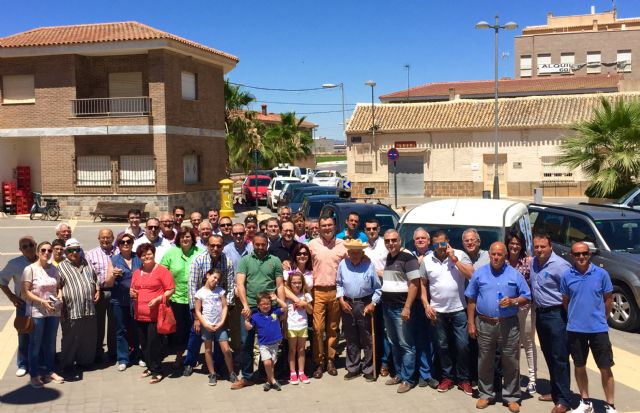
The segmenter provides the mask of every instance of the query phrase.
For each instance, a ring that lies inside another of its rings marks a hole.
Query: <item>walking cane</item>
[[[375,330],[374,315],[375,309],[374,312],[372,312],[370,316],[371,322],[371,333],[372,343],[373,365],[373,371],[374,381],[377,377],[377,365],[376,360],[377,356],[376,349],[376,339]]]

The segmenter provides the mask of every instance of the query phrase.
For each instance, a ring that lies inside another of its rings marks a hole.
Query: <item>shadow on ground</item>
[[[0,396],[0,403],[6,404],[21,405],[45,403],[57,399],[61,397],[61,392],[55,389],[49,387],[45,387],[40,389],[35,389],[28,385],[26,385]]]

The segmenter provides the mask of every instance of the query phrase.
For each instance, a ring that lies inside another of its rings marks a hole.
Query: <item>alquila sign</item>
[[[573,65],[569,63],[557,63],[555,64],[538,64],[538,68],[537,73],[540,74],[546,74],[567,73],[573,73]]]

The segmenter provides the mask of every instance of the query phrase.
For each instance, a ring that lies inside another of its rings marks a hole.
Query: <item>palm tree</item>
[[[267,129],[264,136],[265,158],[269,160],[271,165],[275,165],[279,163],[293,163],[295,160],[311,154],[312,138],[308,131],[302,130],[301,126],[306,117],[296,118],[295,112],[282,113],[280,123]]]
[[[255,112],[247,110],[250,103],[255,102],[255,97],[249,93],[242,91],[240,86],[231,85],[227,78],[224,85],[225,107],[225,126],[227,153],[229,157],[229,168],[240,168],[246,171],[251,168],[251,151],[259,146],[261,128],[261,124],[255,120]]]
[[[634,185],[634,179],[640,178],[640,103],[636,101],[626,101],[622,99],[612,102],[605,97],[601,97],[600,106],[594,109],[594,114],[592,119],[576,123],[570,128],[575,134],[565,137],[561,147],[561,157],[556,164],[567,166],[572,169],[580,167],[591,180],[585,192],[588,196],[608,198],[615,198],[627,191]]]

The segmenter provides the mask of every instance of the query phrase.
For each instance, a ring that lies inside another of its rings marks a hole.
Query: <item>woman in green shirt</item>
[[[196,246],[196,237],[193,228],[182,226],[178,232],[176,239],[176,245],[169,250],[163,257],[160,264],[165,267],[171,272],[175,285],[175,291],[170,300],[170,304],[176,320],[176,331],[170,338],[172,346],[176,353],[176,357],[174,367],[177,371],[181,371],[183,362],[183,354],[186,347],[190,331],[191,325],[188,290],[188,282],[191,263],[195,257],[204,251]]]

